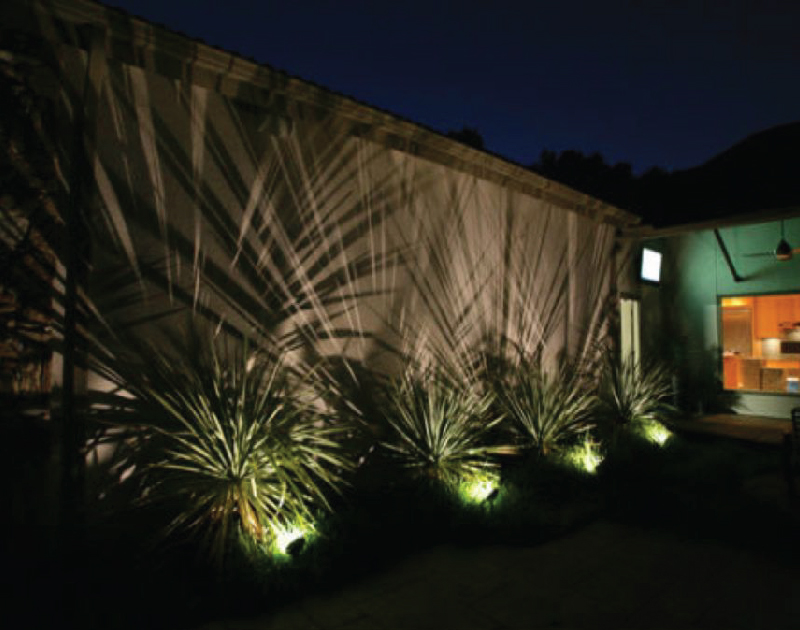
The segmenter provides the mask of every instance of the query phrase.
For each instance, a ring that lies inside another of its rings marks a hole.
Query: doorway
[[[620,357],[623,362],[631,362],[635,365],[639,364],[641,356],[640,325],[640,302],[639,298],[621,297],[620,302]]]

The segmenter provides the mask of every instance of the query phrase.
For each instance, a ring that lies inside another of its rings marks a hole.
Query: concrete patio
[[[739,414],[712,414],[690,419],[673,420],[669,422],[670,426],[678,430],[688,432],[715,435],[764,444],[781,444],[786,436],[791,434],[791,424],[790,419],[772,418]]]
[[[325,595],[306,598],[270,614],[252,618],[220,620],[203,626],[201,630],[256,630],[433,629],[486,630],[544,628],[799,628],[800,621],[800,573],[797,569],[798,548],[787,548],[785,556],[758,551],[758,545],[739,545],[684,536],[671,532],[601,520],[565,537],[534,547],[491,546],[472,548],[441,546],[419,553],[378,574]],[[677,430],[715,435],[764,444],[780,445],[791,426],[785,421],[730,415],[719,415],[673,423]],[[798,517],[798,506],[787,491],[786,481],[778,472],[749,479],[742,491],[777,507],[790,519]]]
[[[470,549],[442,546],[414,555],[387,571],[328,595],[306,598],[272,615],[248,619],[220,621],[203,626],[203,630],[237,630],[432,629],[455,628],[466,630],[550,628],[744,628],[797,629],[800,618],[800,574],[789,561],[714,542],[682,538],[672,534],[601,521],[569,536],[534,548],[488,547]]]

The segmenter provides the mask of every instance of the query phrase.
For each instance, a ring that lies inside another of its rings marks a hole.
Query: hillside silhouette
[[[630,165],[625,163],[610,165],[597,153],[586,155],[578,151],[543,151],[538,162],[530,167],[546,177],[556,180],[641,216],[645,222],[657,227],[710,220],[740,214],[800,206],[800,121],[774,127],[751,135],[699,166],[671,172],[655,167],[638,176],[632,174]]]

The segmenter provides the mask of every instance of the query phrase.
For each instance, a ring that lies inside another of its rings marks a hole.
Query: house
[[[650,354],[669,362],[680,376],[679,397],[682,406],[693,413],[733,410],[744,415],[789,419],[791,409],[800,406],[800,393],[797,388],[800,365],[800,349],[796,341],[800,331],[800,187],[796,174],[800,165],[796,149],[800,136],[800,122],[777,126],[751,135],[700,166],[670,174],[668,189],[663,187],[649,224],[633,228],[632,234],[663,255],[663,281],[658,285],[642,285],[642,342]]]
[[[81,512],[86,434],[80,409],[88,392],[103,392],[110,384],[95,369],[103,354],[103,339],[132,329],[153,341],[183,326],[189,313],[199,316],[217,332],[246,337],[259,345],[321,357],[344,357],[350,362],[390,373],[410,364],[423,368],[438,360],[466,372],[472,352],[509,358],[539,351],[550,364],[562,355],[581,356],[611,333],[617,295],[625,289],[628,249],[619,236],[639,221],[636,217],[484,151],[477,150],[392,114],[89,0],[8,0],[0,5],[0,84],[9,114],[4,115],[8,174],[18,185],[14,195],[3,195],[3,250],[26,273],[31,260],[15,252],[35,241],[36,287],[55,289],[36,311],[49,317],[36,365],[24,379],[4,371],[3,392],[51,394],[52,419],[41,420],[55,435],[67,512]],[[29,312],[14,302],[34,275],[17,273],[17,287],[2,286],[16,322]],[[16,335],[4,347],[23,348],[31,342]]]
[[[680,397],[684,406],[696,414],[732,410],[740,414],[789,419],[792,408],[800,406],[800,343],[800,208],[790,207],[779,211],[751,213],[694,224],[640,230],[639,234],[652,236],[643,243],[663,254],[663,271],[661,284],[641,287],[643,343],[651,355],[668,360],[681,375]],[[785,255],[775,255],[781,242],[790,244]]]
[[[788,420],[790,410],[799,404],[797,387],[800,356],[796,342],[800,332],[800,190],[798,144],[800,140],[800,122],[789,122],[752,134],[699,166],[668,172],[656,168],[623,184],[597,170],[590,179],[584,169],[571,168],[569,161],[552,160],[545,173],[634,206],[643,223],[622,232],[630,240],[636,266],[650,258],[662,260],[659,281],[632,281],[639,272],[632,268],[627,285],[631,290],[620,295],[621,343],[635,354],[669,365],[674,375],[677,405],[691,416],[735,411],[740,414],[737,425],[756,415]]]
[[[135,321],[177,320],[188,309],[231,331],[291,348],[310,343],[318,353],[388,366],[398,357],[466,351],[488,342],[493,350],[542,348],[549,357],[583,352],[606,324],[609,304],[618,289],[619,261],[618,232],[637,222],[637,218],[486,152],[476,150],[389,113],[89,0],[21,1],[4,2],[2,17],[8,36],[3,55],[8,65],[26,68],[31,90],[45,100],[44,131],[55,157],[53,173],[65,225],[62,259],[67,300],[88,299],[110,327],[130,326]],[[64,327],[71,330],[70,307],[65,305]],[[56,359],[56,386],[63,370]]]

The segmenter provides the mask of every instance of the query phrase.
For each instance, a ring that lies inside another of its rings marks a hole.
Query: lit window
[[[721,320],[721,344],[723,356],[723,389],[785,393],[800,393],[800,294],[770,295],[725,297],[720,300]]]

